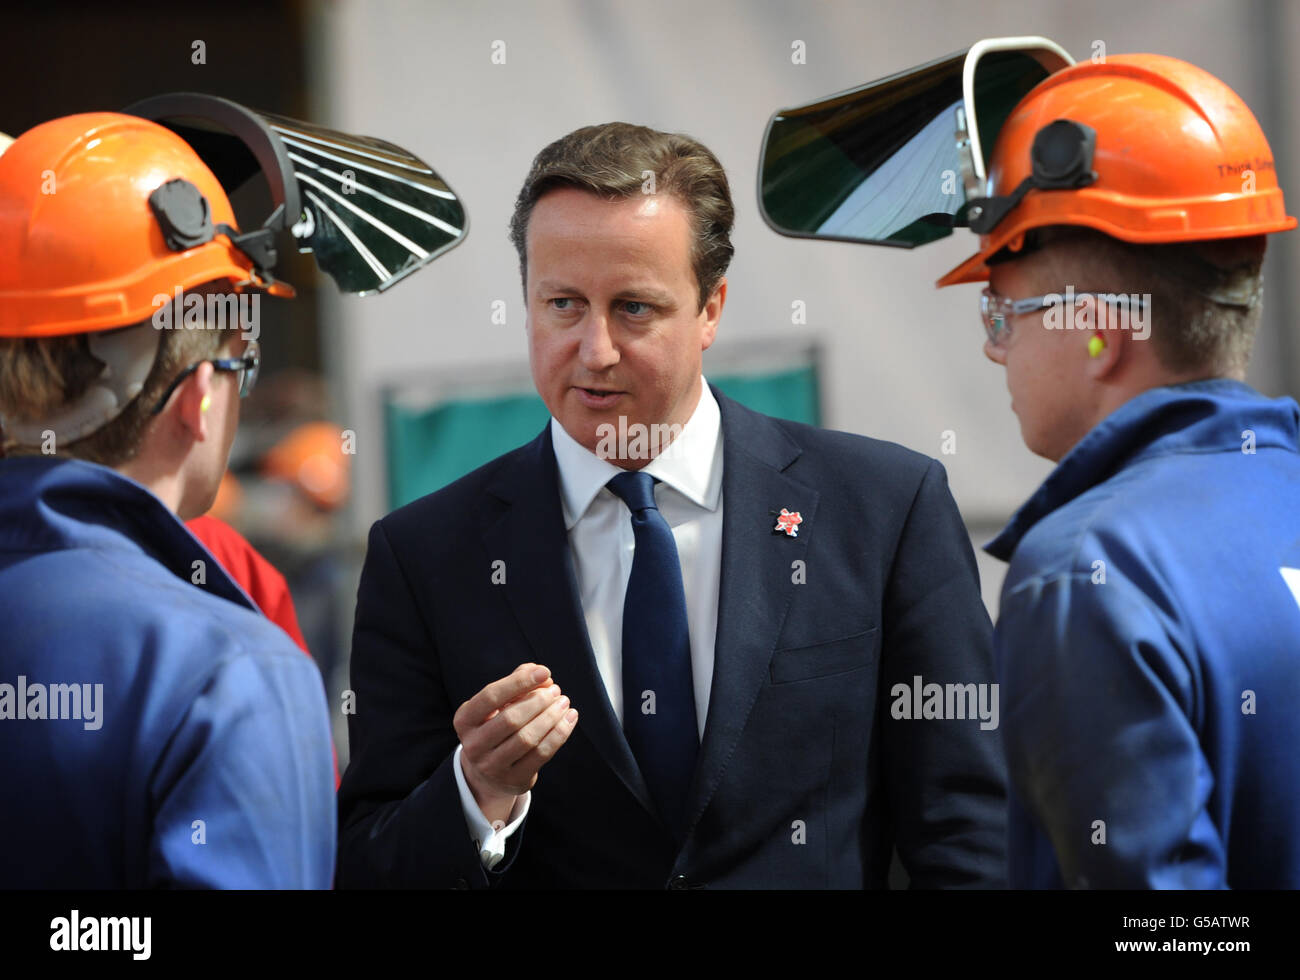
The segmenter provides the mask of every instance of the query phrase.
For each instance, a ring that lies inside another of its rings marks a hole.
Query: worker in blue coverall
[[[0,155],[0,617],[0,781],[6,796],[0,818],[0,888],[329,888],[333,877],[336,826],[328,713],[320,673],[285,634],[264,616],[181,522],[207,511],[218,488],[238,422],[239,401],[256,379],[259,352],[247,320],[190,322],[191,299],[266,284],[253,260],[236,245],[232,206],[214,175],[185,141],[164,127],[132,116],[96,112],[53,120],[25,132]]]
[[[1077,65],[1052,74],[1021,100],[996,136],[986,199],[972,201],[971,226],[982,235],[979,252],[940,280],[940,285],[989,280],[982,301],[987,357],[1002,366],[1027,448],[1059,464],[987,550],[1009,562],[994,641],[1011,786],[1009,881],[1012,887],[1133,888],[1300,888],[1300,412],[1292,398],[1266,398],[1242,382],[1259,318],[1265,235],[1296,227],[1285,209],[1268,145],[1251,111],[1226,85],[1193,65],[1156,55],[1130,55]]]

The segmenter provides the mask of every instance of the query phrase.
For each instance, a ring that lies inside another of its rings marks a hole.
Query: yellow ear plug
[[[211,396],[206,394],[202,398],[200,405],[201,412],[205,413],[209,410],[211,402]]]
[[[1105,343],[1100,336],[1095,335],[1088,341],[1088,350],[1091,357],[1098,357],[1105,348]]]

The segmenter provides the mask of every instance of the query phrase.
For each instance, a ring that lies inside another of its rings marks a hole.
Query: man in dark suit
[[[725,175],[713,154],[691,139],[617,123],[575,131],[539,153],[517,202],[512,231],[522,264],[533,378],[554,419],[536,440],[375,523],[359,591],[352,659],[351,761],[340,794],[339,884],[344,887],[881,887],[895,848],[914,886],[1001,886],[1004,882],[1005,787],[990,657],[990,630],[966,533],[937,462],[888,443],[768,418],[729,400],[704,382],[700,367],[724,306],[733,212]]]

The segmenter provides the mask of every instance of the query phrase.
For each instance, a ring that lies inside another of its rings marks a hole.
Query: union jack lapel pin
[[[791,537],[797,537],[799,525],[803,523],[803,519],[799,511],[792,512],[783,507],[776,516],[776,526],[772,529],[774,533],[782,532]]]

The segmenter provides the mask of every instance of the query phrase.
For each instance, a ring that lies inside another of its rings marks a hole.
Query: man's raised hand
[[[529,791],[536,782],[538,771],[566,741],[576,725],[578,712],[569,707],[569,698],[554,684],[546,667],[530,663],[521,665],[509,675],[487,685],[458,709],[452,721],[463,749],[461,759],[463,774],[483,815],[492,823],[507,821],[516,797]]]

